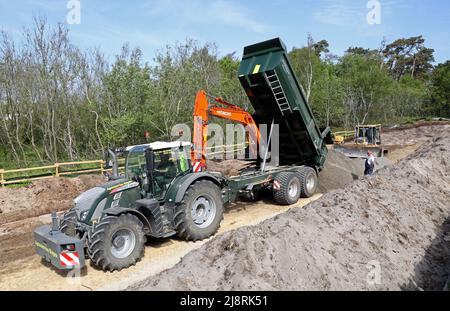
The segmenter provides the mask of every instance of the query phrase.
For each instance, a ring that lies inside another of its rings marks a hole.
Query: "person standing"
[[[365,166],[364,175],[372,175],[374,171],[375,163],[375,157],[371,151],[369,151],[368,150],[367,155],[368,156],[365,162]]]

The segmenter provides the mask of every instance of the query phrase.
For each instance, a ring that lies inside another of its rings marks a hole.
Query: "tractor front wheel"
[[[74,237],[79,237],[77,234],[76,229],[77,219],[77,215],[76,211],[72,208],[64,214],[62,220],[61,218],[60,227],[60,231],[69,236]]]
[[[106,271],[120,270],[126,268],[135,264],[143,257],[146,239],[144,234],[142,222],[136,216],[129,214],[124,214],[117,216],[105,216],[88,234],[87,242],[88,248],[88,253],[91,260],[95,265]]]

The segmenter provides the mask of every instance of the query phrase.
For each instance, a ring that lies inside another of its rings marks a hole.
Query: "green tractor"
[[[125,177],[114,176],[113,180],[84,192],[74,200],[74,207],[65,214],[59,223],[54,223],[52,228],[45,226],[35,229],[35,243],[39,254],[60,269],[71,269],[83,266],[85,257],[90,258],[94,265],[108,271],[120,270],[133,265],[142,258],[147,235],[158,238],[176,235],[183,239],[194,241],[204,239],[214,234],[218,229],[223,216],[222,182],[219,176],[207,172],[193,173],[190,158],[191,144],[186,142],[157,142],[149,144],[127,147],[126,152]]]

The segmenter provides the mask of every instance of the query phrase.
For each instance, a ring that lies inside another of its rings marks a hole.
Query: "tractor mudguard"
[[[142,213],[135,209],[119,207],[113,207],[115,208],[110,208],[103,211],[103,214],[115,216],[119,216],[119,215],[128,213],[136,216],[143,223],[145,231],[150,231],[151,233],[152,229],[150,223],[146,216]]]
[[[168,192],[169,203],[178,203],[182,200],[185,193],[191,184],[199,180],[204,179],[209,180],[213,182],[222,188],[222,184],[220,179],[215,176],[211,174],[206,172],[200,173],[193,173],[185,176],[179,180],[178,179],[171,188],[177,191],[175,193],[171,192],[170,195]]]

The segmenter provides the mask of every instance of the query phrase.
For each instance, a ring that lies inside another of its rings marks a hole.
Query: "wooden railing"
[[[71,175],[76,175],[90,173],[96,173],[103,174],[106,172],[110,172],[113,170],[104,168],[105,163],[104,160],[92,160],[90,161],[66,162],[43,166],[8,170],[0,169],[0,186],[5,187],[6,185],[17,184],[56,177]],[[208,156],[211,156],[225,153],[226,148],[232,147],[234,152],[245,150],[245,144],[237,144],[235,145],[228,145],[210,147],[206,147]],[[125,158],[118,158],[119,167],[119,171],[124,171],[124,166]],[[85,168],[73,169],[69,169],[78,166],[90,166]]]
[[[353,131],[341,131],[337,132],[334,132],[333,135],[336,136],[343,136],[345,138],[354,137],[354,133],[356,132]]]
[[[57,177],[71,175],[77,175],[89,173],[96,173],[103,174],[112,169],[105,169],[104,166],[105,162],[102,160],[93,160],[89,161],[68,162],[60,163],[56,163],[52,165],[8,170],[0,169],[0,185],[4,187],[11,184],[16,184]],[[72,168],[77,166],[86,166],[83,168]]]

